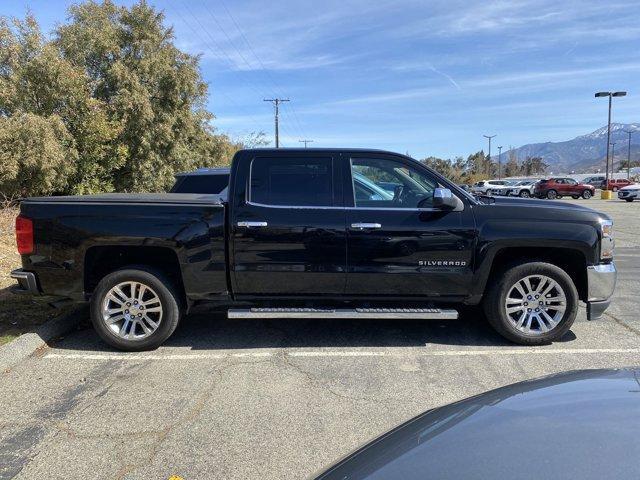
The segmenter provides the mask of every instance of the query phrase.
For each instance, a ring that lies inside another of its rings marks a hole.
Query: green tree
[[[85,193],[108,191],[139,191],[162,190],[172,183],[174,173],[199,167],[226,164],[243,143],[217,133],[212,125],[214,118],[206,109],[207,87],[199,72],[199,58],[182,52],[175,47],[172,29],[163,26],[164,17],[142,0],[129,8],[116,5],[110,0],[90,1],[70,7],[68,22],[58,27],[50,41],[45,38],[31,14],[23,20],[0,18],[0,139],[0,191],[9,196],[16,194]],[[265,136],[259,134],[248,137],[248,141],[259,145]],[[48,178],[55,173],[59,178]]]
[[[522,173],[527,176],[541,174],[545,172],[549,165],[545,163],[541,157],[532,157],[528,156],[522,163]]]
[[[108,105],[108,117],[122,126],[116,140],[125,156],[123,164],[114,171],[114,181],[116,189],[127,191],[162,190],[171,184],[176,171],[187,170],[200,166],[213,166],[228,162],[230,155],[236,148],[226,136],[216,135],[212,126],[213,115],[206,110],[207,86],[201,77],[198,66],[198,57],[181,52],[174,44],[173,29],[163,26],[164,16],[143,0],[128,8],[115,5],[111,0],[100,2],[90,1],[70,7],[70,23],[57,28],[55,43],[66,59],[75,66],[84,70],[90,81],[94,97]]]
[[[10,197],[18,195],[41,195],[63,190],[67,184],[67,177],[74,172],[77,156],[76,151],[72,148],[73,140],[59,116],[55,115],[45,117],[27,113],[23,113],[9,117],[0,117],[0,185],[3,196]]]
[[[517,176],[521,174],[521,168],[518,162],[514,151],[510,150],[507,161],[505,165],[505,170],[504,168],[505,176],[508,177]]]
[[[26,130],[39,129],[44,133],[45,124],[52,126],[42,139],[49,142],[64,139],[62,143],[55,146],[42,143],[43,152],[58,150],[74,162],[72,168],[66,170],[64,179],[46,180],[41,186],[56,189],[48,191],[26,179],[42,178],[31,171],[31,176],[26,176],[26,172],[17,171],[16,175],[23,178],[21,192],[28,194],[62,191],[73,193],[83,193],[87,191],[112,191],[111,170],[121,164],[123,147],[113,143],[120,129],[117,123],[109,120],[104,103],[91,97],[89,80],[82,69],[75,67],[61,56],[53,44],[45,41],[34,18],[29,15],[24,21],[0,19],[0,114],[5,121],[4,141],[15,149],[27,146],[21,139]],[[0,184],[2,192],[10,192],[16,183]],[[17,151],[5,151],[5,157],[21,154]],[[33,149],[36,144],[30,143],[28,148]],[[26,161],[18,163],[23,168]],[[10,134],[16,134],[12,142]]]

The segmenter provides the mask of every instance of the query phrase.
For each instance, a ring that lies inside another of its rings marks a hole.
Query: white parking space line
[[[497,355],[501,356],[516,355],[577,355],[610,354],[640,354],[640,348],[598,348],[552,349],[530,348],[522,348],[487,349],[471,350],[407,350],[402,352],[382,351],[315,351],[268,352],[215,353],[165,354],[131,354],[49,353],[45,355],[43,359],[69,359],[103,361],[183,361],[206,360],[218,360],[232,358],[262,358],[283,355],[290,357],[303,357],[307,358],[322,357],[368,357],[447,356],[478,356]]]

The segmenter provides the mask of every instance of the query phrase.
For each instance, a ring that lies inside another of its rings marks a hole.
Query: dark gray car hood
[[[572,372],[507,386],[443,407],[426,412],[384,435],[347,457],[318,478],[347,480],[478,479],[541,479],[546,478],[569,479],[640,479],[640,369],[623,370],[589,370]]]

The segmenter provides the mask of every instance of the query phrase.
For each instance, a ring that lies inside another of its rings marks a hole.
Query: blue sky
[[[629,96],[614,101],[614,122],[640,122],[640,14],[637,1],[446,1],[330,0],[326,1],[160,0],[149,2],[165,12],[167,24],[173,24],[179,48],[202,55],[201,70],[210,87],[209,109],[216,114],[215,127],[236,137],[261,129],[273,138],[273,109],[263,98],[279,95],[291,98],[281,115],[281,140],[284,146],[299,146],[298,139],[314,139],[313,146],[344,146],[382,148],[409,154],[419,158],[430,155],[450,158],[486,148],[485,134],[497,134],[492,148],[536,142],[565,140],[592,131],[606,123],[606,100],[592,98],[597,90],[628,90]],[[29,7],[47,32],[66,18],[65,9],[72,2],[61,0],[14,0],[0,7],[0,14],[22,16]]]

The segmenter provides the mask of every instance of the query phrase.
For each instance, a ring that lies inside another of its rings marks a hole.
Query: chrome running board
[[[267,318],[354,318],[379,319],[430,319],[453,320],[458,318],[458,311],[450,309],[424,308],[365,308],[345,309],[301,308],[253,308],[249,309],[228,309],[228,319]]]

